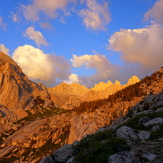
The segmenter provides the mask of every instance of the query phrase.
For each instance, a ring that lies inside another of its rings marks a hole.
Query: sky
[[[29,79],[38,83],[42,83],[49,88],[57,85],[62,82],[71,83],[75,82],[84,85],[91,88],[95,83],[119,80],[122,84],[126,83],[128,79],[136,74],[140,79],[152,73],[162,67],[163,55],[163,0],[87,0],[13,0],[0,0],[0,50],[12,57],[22,69]]]

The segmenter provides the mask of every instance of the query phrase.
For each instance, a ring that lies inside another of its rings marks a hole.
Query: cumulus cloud
[[[60,56],[55,55],[45,54],[39,49],[32,47],[34,46],[27,45],[23,45],[25,46],[20,46],[15,50],[13,54],[13,58],[18,64],[22,69],[25,74],[33,81],[37,82],[41,82],[45,84],[47,85],[45,86],[53,86],[57,84],[61,81],[66,80],[71,73],[70,72],[71,66],[69,62],[67,60]]]
[[[68,76],[68,80],[64,80],[65,83],[70,84],[75,83],[79,83],[80,82],[79,78],[77,74],[72,73]]]
[[[163,23],[163,0],[158,0],[150,10],[145,14],[145,18],[146,20],[151,19],[152,19],[156,22],[159,23]]]
[[[44,37],[40,31],[34,31],[36,30],[32,27],[28,27],[25,33],[25,36],[34,41],[35,41],[35,42],[38,46],[43,45],[47,46],[48,44]]]
[[[0,16],[0,26],[5,32],[6,30],[6,24],[3,20],[3,18],[4,17]]]
[[[80,11],[80,15],[83,19],[83,21],[87,29],[96,30],[104,30],[106,29],[106,25],[111,21],[111,19],[109,11],[109,7],[108,2],[104,1],[103,1],[104,3],[102,4],[97,2],[97,0],[83,0],[80,2],[83,3],[85,1],[86,1],[88,9],[84,9]]]
[[[5,47],[5,45],[4,44],[0,44],[0,51],[8,55],[9,55],[9,49]]]
[[[140,67],[137,69],[137,73],[139,71],[140,76],[141,75],[154,72],[162,66],[163,56],[163,26],[156,24],[152,24],[152,25],[145,27],[147,28],[137,29],[132,29],[134,30],[128,29],[122,29],[118,32],[115,32],[108,41],[109,41],[109,45],[108,48],[112,50],[121,52],[121,56],[122,60],[126,63],[132,63],[132,65],[136,64]]]
[[[117,66],[113,65],[104,55],[98,54],[94,53],[96,54],[90,55],[86,54],[81,56],[73,55],[73,58],[71,60],[73,67],[77,67],[76,68],[80,67],[85,66],[86,69],[95,69],[96,73],[95,74],[88,77],[86,76],[80,76],[78,77],[81,84],[83,84],[89,87],[96,83],[100,81],[108,81],[106,80],[111,79],[115,80],[116,74]]]
[[[63,11],[64,14],[67,14],[66,9],[67,5],[70,3],[72,3],[76,1],[77,0],[45,0],[47,1],[43,0],[32,0],[32,3],[28,5],[23,5],[21,6],[25,17],[27,20],[36,21],[38,21],[40,18],[40,14],[42,13],[49,17],[54,18],[56,18],[59,14],[58,10],[59,11]]]

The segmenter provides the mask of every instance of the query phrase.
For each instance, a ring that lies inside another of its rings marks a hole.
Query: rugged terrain
[[[163,68],[162,68],[151,76],[149,76],[140,81],[135,76],[129,80],[126,85],[121,85],[118,81],[114,84],[110,82],[103,84],[97,84],[94,88],[90,89],[87,88],[78,84],[67,84],[63,83],[54,88],[47,88],[41,84],[37,84],[30,81],[25,75],[17,64],[8,56],[1,53],[0,56],[0,79],[1,83],[0,94],[0,129],[0,141],[1,139],[0,154],[0,162],[29,162],[38,162],[44,157],[53,153],[57,149],[65,144],[71,144],[75,141],[80,140],[85,136],[96,132],[100,128],[105,127],[107,130],[110,125],[116,125],[115,123],[121,124],[129,118],[137,114],[138,111],[149,110],[162,105],[163,97],[162,99],[163,79]],[[115,135],[116,130],[114,132]]]

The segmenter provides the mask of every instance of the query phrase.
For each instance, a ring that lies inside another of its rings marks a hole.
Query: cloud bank
[[[106,29],[106,25],[111,21],[111,17],[110,16],[108,2],[104,1],[103,0],[103,4],[97,2],[96,0],[83,0],[80,2],[84,3],[82,2],[86,1],[87,7],[89,8],[81,10],[79,15],[83,18],[83,22],[87,29],[96,30],[104,30]]]
[[[63,57],[55,55],[45,54],[39,49],[32,47],[34,46],[27,45],[23,45],[25,46],[20,46],[15,50],[13,54],[13,58],[18,64],[22,69],[25,74],[33,81],[38,82],[42,82],[47,86],[53,86],[64,80],[66,80],[71,73],[70,71],[71,67],[71,66],[68,61],[63,58]]]
[[[54,18],[58,17],[59,13],[59,11],[63,11],[63,12],[66,16],[67,12],[66,8],[69,3],[73,3],[76,1],[74,0],[32,0],[32,3],[28,5],[23,5],[21,6],[23,11],[24,17],[25,15],[26,20],[34,21],[38,21],[40,18],[40,16],[42,13],[49,17]]]
[[[158,0],[150,10],[145,14],[145,18],[146,20],[151,19],[155,21],[157,23],[158,23],[162,24],[163,22],[163,0]]]
[[[28,27],[25,33],[25,36],[34,41],[38,46],[43,45],[47,46],[48,44],[44,37],[40,31],[34,31],[36,30],[32,27]]]
[[[163,56],[163,26],[157,24],[153,24],[153,25],[148,26],[145,28],[140,29],[136,29],[130,30],[132,29],[122,29],[118,32],[115,32],[108,41],[109,41],[109,45],[108,48],[115,51],[121,52],[121,58],[126,64],[130,64],[134,65],[135,64],[139,65],[139,68],[137,70],[141,76],[155,71],[161,67],[162,66]]]
[[[5,45],[4,44],[0,44],[0,51],[8,55],[9,55],[9,49],[5,47]]]
[[[73,58],[71,60],[73,67],[79,68],[83,66],[88,69],[92,69],[91,68],[95,69],[96,73],[95,74],[88,77],[84,76],[78,76],[79,82],[81,84],[83,84],[89,87],[93,85],[95,83],[102,81],[107,81],[109,79],[115,80],[117,75],[117,74],[115,73],[119,71],[115,71],[119,68],[117,66],[112,64],[104,55],[98,54],[94,53],[96,54],[90,55],[86,54],[81,56],[73,55]]]

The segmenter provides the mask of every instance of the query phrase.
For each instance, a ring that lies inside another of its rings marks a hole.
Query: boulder
[[[66,163],[75,163],[76,161],[75,160],[75,156],[71,157]]]
[[[139,124],[143,125],[150,120],[150,118],[146,116],[139,119]]]
[[[128,141],[133,140],[137,140],[138,138],[137,134],[135,133],[133,129],[127,126],[124,126],[120,127],[117,131],[117,136],[125,139]]]
[[[163,124],[163,118],[159,117],[157,118],[155,118],[145,123],[144,126],[146,126],[158,124]]]
[[[124,152],[120,152],[115,154],[111,156],[110,157],[108,161],[108,163],[139,163],[138,157],[137,159],[131,152],[126,151]]]
[[[66,144],[68,145],[65,145],[54,152],[54,157],[55,161],[60,162],[65,162],[69,160],[73,155],[74,154],[74,150],[72,149],[72,145],[70,144]]]
[[[154,161],[152,160],[156,159],[157,155],[150,153],[146,153],[142,155],[143,157],[144,158],[145,158],[149,161]]]
[[[47,156],[41,160],[40,163],[55,163],[53,159],[51,158],[53,157]]]
[[[150,132],[146,131],[139,131],[138,134],[139,139],[142,141],[146,140],[150,138]]]
[[[160,129],[160,127],[161,126],[157,125],[153,127],[149,130],[152,131],[156,131]]]
[[[154,112],[163,112],[163,107],[159,108]]]

